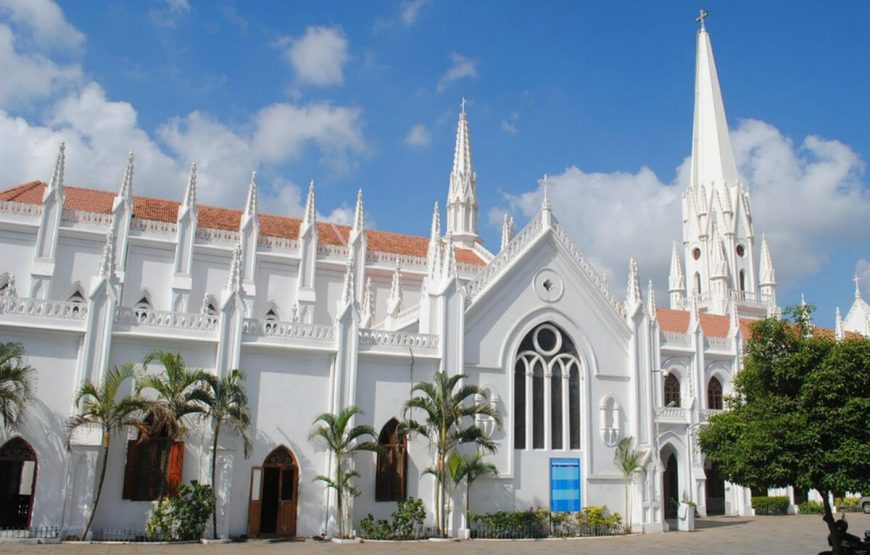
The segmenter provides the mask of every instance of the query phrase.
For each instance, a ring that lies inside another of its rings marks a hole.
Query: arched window
[[[37,473],[37,457],[31,446],[20,437],[16,437],[6,442],[0,449],[0,474],[3,478],[0,482],[0,500],[2,500],[2,510],[0,510],[0,529],[25,529],[30,527]]]
[[[522,340],[514,365],[514,448],[525,449],[530,441],[532,449],[580,449],[580,384],[579,363],[573,343],[561,329],[546,322],[536,327]],[[527,415],[532,416],[527,424]]]
[[[270,333],[275,331],[277,324],[279,320],[278,311],[274,304],[270,304],[270,305],[264,316],[265,321],[264,326],[266,333]]]
[[[200,312],[204,315],[214,317],[218,315],[217,302],[213,296],[206,294],[203,299],[203,304]]]
[[[134,304],[134,313],[139,320],[143,319],[153,308],[150,298],[147,294],[143,294],[139,296],[139,300]]]
[[[666,407],[679,407],[681,402],[680,393],[680,383],[678,378],[671,372],[665,379],[664,388],[664,403]]]
[[[85,297],[82,289],[80,285],[75,285],[72,290],[66,297],[67,302],[74,303],[71,312],[74,315],[78,315],[86,303]]]
[[[405,499],[406,489],[407,461],[407,442],[405,438],[400,439],[398,432],[398,421],[394,418],[385,424],[379,435],[378,443],[381,448],[377,455],[377,465],[375,491],[375,501],[396,501]]]
[[[717,410],[723,409],[723,394],[722,385],[718,378],[714,376],[709,380],[707,391],[707,399],[708,409]]]

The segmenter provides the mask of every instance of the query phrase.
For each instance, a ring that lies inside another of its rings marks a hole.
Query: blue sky
[[[479,225],[489,249],[498,249],[501,216],[508,210],[522,225],[541,203],[537,180],[545,173],[555,176],[556,216],[621,293],[630,256],[638,257],[643,280],[652,279],[663,296],[671,242],[679,233],[679,195],[686,186],[678,170],[690,152],[697,11],[705,8],[739,165],[752,194],[756,231],[768,234],[777,273],[781,305],[798,302],[802,290],[819,309],[817,322],[832,326],[834,306],[847,310],[853,295],[852,273],[864,273],[863,291],[870,293],[870,195],[864,166],[870,152],[867,109],[870,50],[865,28],[870,12],[867,3],[651,2],[549,3],[416,1],[384,2],[247,2],[217,1],[88,2],[0,0],[0,68],[10,79],[0,86],[0,159],[7,184],[48,176],[58,139],[68,140],[69,183],[115,189],[129,149],[137,155],[136,193],[180,198],[188,165],[195,159],[200,167],[203,201],[226,206],[240,206],[250,171],[257,169],[266,211],[298,216],[304,185],[316,179],[319,213],[340,222],[348,217],[358,187],[364,190],[368,218],[376,228],[426,235],[433,202],[445,200],[460,98],[467,97],[481,212]]]

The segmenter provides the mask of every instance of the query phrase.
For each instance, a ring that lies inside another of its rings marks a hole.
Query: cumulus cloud
[[[501,122],[501,127],[503,131],[510,135],[516,135],[519,131],[516,125],[519,119],[519,114],[516,112],[512,112],[509,118],[503,119]]]
[[[388,18],[378,19],[375,21],[374,28],[375,32],[397,26],[410,27],[416,23],[424,6],[430,3],[430,0],[404,0],[400,6],[399,12],[392,17]]]
[[[732,133],[732,143],[740,172],[751,193],[755,232],[767,234],[780,287],[788,287],[802,277],[819,270],[826,261],[831,244],[868,239],[870,227],[859,225],[870,211],[870,192],[863,182],[864,163],[853,150],[841,142],[810,135],[797,146],[770,124],[756,120],[744,120]],[[688,185],[689,159],[677,169],[677,176],[672,183],[663,182],[647,167],[636,172],[590,173],[573,166],[550,178],[553,184],[550,193],[556,216],[595,266],[609,275],[617,290],[623,292],[628,256],[637,257],[644,279],[654,278],[660,294],[666,286],[672,241],[681,238],[681,195]],[[537,213],[543,194],[538,188],[522,194],[506,197],[511,211],[530,217]]]
[[[15,40],[13,32],[9,26],[0,24],[0,73],[3,77],[0,81],[0,106],[6,107],[10,105],[29,104],[71,84],[78,82],[81,78],[81,68],[78,64],[60,65],[55,63],[48,58],[36,52],[26,54],[18,52],[15,47]]]
[[[322,86],[343,84],[343,67],[349,59],[347,39],[341,29],[337,27],[309,26],[300,38],[284,37],[277,42],[278,47],[284,48],[284,56],[294,69],[299,83]]]
[[[417,147],[427,147],[431,142],[431,136],[429,132],[423,124],[419,123],[412,126],[405,138],[405,142],[408,146]]]
[[[55,49],[77,49],[84,45],[85,36],[77,29],[66,21],[62,9],[51,0],[0,0],[0,15],[4,16],[14,23],[27,28],[32,36],[35,47],[40,50]]]
[[[441,92],[454,82],[460,79],[467,78],[475,78],[478,76],[477,67],[478,61],[474,59],[468,58],[458,53],[451,53],[451,66],[440,78],[437,85],[438,92]]]

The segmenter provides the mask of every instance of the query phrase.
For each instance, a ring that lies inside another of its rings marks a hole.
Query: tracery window
[[[669,373],[665,380],[664,387],[664,403],[666,407],[680,407],[681,398],[680,397],[680,383],[678,378],[672,373]]]
[[[534,449],[580,449],[580,364],[573,342],[561,329],[551,323],[544,323],[532,330],[521,342],[514,365],[514,446],[518,449],[525,449],[529,445]]]
[[[723,409],[723,394],[722,385],[718,378],[714,376],[709,380],[707,391],[707,397],[708,409],[719,410]]]
[[[379,435],[378,443],[381,448],[377,455],[377,468],[376,473],[375,496],[376,501],[397,501],[405,499],[407,467],[407,439],[399,437],[397,420],[393,418],[385,424]]]

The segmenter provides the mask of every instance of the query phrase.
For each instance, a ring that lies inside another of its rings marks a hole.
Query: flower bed
[[[553,513],[544,509],[534,509],[512,512],[500,512],[485,514],[469,514],[469,523],[472,538],[489,539],[522,539],[531,538],[564,537],[605,536],[624,534],[621,517],[618,513],[610,514],[605,506],[590,506],[579,512]]]

